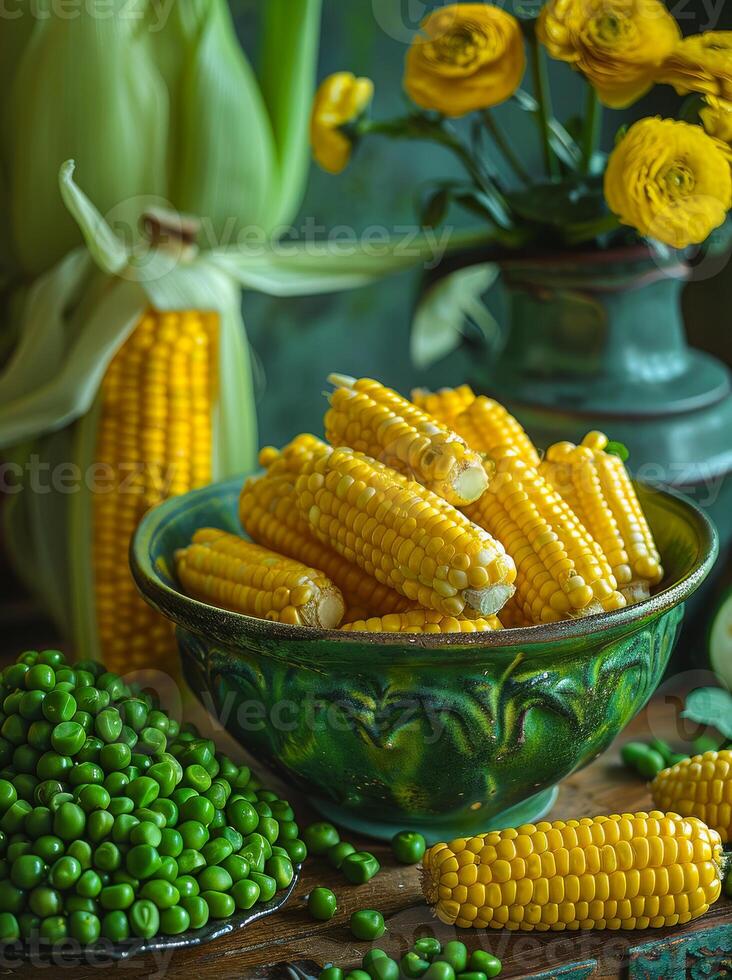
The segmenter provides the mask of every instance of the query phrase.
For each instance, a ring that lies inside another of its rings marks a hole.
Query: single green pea
[[[295,814],[290,804],[285,800],[278,799],[270,803],[272,814],[281,824],[294,822],[295,818]]]
[[[232,887],[233,883],[232,877],[225,868],[217,866],[208,866],[202,870],[198,876],[198,881],[201,892],[211,891],[220,892],[227,892]]]
[[[48,864],[52,864],[55,859],[63,854],[65,849],[63,841],[58,837],[52,834],[48,834],[37,838],[33,846],[34,852]]]
[[[33,799],[35,789],[39,783],[39,779],[35,776],[28,773],[17,773],[12,780],[20,798],[27,800]]]
[[[4,946],[13,943],[20,939],[21,933],[18,921],[13,913],[7,912],[0,912],[0,946]]]
[[[259,816],[253,806],[248,802],[244,800],[235,800],[228,803],[226,809],[226,815],[230,825],[232,826],[243,835],[247,836],[256,830],[259,820]]]
[[[644,743],[638,742],[629,742],[624,745],[621,751],[621,758],[625,764],[646,778],[652,779],[665,768],[664,757]]]
[[[130,848],[126,856],[126,868],[129,873],[140,879],[152,878],[160,868],[161,860],[160,856],[156,848],[148,844],[139,844]]]
[[[93,870],[89,868],[82,873],[76,883],[75,888],[77,894],[89,898],[96,898],[100,893],[102,889],[102,882],[100,876]]]
[[[243,845],[244,841],[241,833],[234,828],[227,825],[216,830],[213,836],[217,838],[225,838],[232,846],[232,850],[236,852],[240,851]]]
[[[53,690],[56,682],[55,673],[53,669],[50,665],[40,663],[34,665],[28,669],[24,676],[24,681],[26,690],[38,690],[49,692]]]
[[[131,750],[129,746],[123,743],[117,742],[116,743],[104,744],[99,753],[99,762],[104,771],[108,774],[120,772],[130,764],[131,756]]]
[[[32,723],[28,730],[27,737],[27,741],[30,746],[42,752],[47,752],[52,746],[52,736],[54,727],[48,722],[44,720],[39,720]]]
[[[423,980],[455,980],[456,976],[455,971],[451,964],[445,961],[434,961],[423,976]]]
[[[316,855],[323,855],[331,848],[340,842],[340,836],[336,828],[331,824],[327,822],[318,822],[310,825],[304,830],[302,837],[307,847],[309,853]]]
[[[133,812],[139,821],[151,823],[162,831],[166,825],[166,819],[163,813],[153,810],[149,807],[137,807]]]
[[[190,875],[182,875],[176,879],[172,883],[178,891],[181,898],[192,897],[199,895],[200,891],[200,887],[197,879]]]
[[[402,959],[400,965],[402,974],[409,980],[416,980],[421,977],[428,969],[430,965],[429,961],[422,958],[417,952],[411,951],[406,954]]]
[[[64,802],[54,814],[53,833],[64,841],[71,841],[83,837],[87,819],[84,810],[75,803]]]
[[[138,744],[142,750],[154,754],[158,754],[165,751],[167,744],[167,740],[166,735],[157,728],[149,727],[145,727],[139,734]]]
[[[254,804],[253,804],[255,809],[260,816],[271,817],[272,815],[272,811],[268,803],[260,801]]]
[[[91,716],[94,716],[108,706],[110,702],[107,692],[101,692],[94,686],[87,686],[82,689],[77,691],[75,696],[78,709],[87,713]]]
[[[24,829],[29,838],[34,841],[39,837],[52,833],[53,825],[53,816],[51,811],[48,807],[42,806],[36,806],[26,817]]]
[[[29,853],[17,858],[12,864],[10,871],[10,881],[18,888],[29,890],[41,883],[46,873],[46,865],[42,858],[34,854]]]
[[[481,971],[472,971],[468,970],[457,975],[457,980],[488,980],[487,974]]]
[[[50,723],[57,724],[70,721],[73,717],[77,710],[77,703],[75,697],[71,694],[57,688],[49,692],[45,697],[42,703],[42,709],[43,715]]]
[[[219,865],[233,853],[233,847],[231,843],[224,838],[210,840],[200,849],[208,865]]]
[[[41,939],[53,945],[61,942],[68,935],[67,926],[67,921],[65,917],[61,915],[49,915],[41,920],[39,928],[39,935]]]
[[[206,925],[209,919],[209,909],[205,900],[199,896],[186,896],[181,899],[181,906],[185,909],[189,916],[189,928],[194,930],[199,929]]]
[[[49,883],[55,888],[59,890],[65,890],[71,888],[76,884],[82,873],[82,868],[80,863],[76,858],[66,855],[57,860],[51,867],[49,871],[48,878]]]
[[[161,865],[157,876],[173,884],[178,877],[180,872],[176,859],[170,856],[161,856]]]
[[[0,813],[4,813],[17,799],[17,793],[12,783],[5,779],[0,779]]]
[[[82,911],[95,914],[99,911],[97,900],[73,893],[65,895],[64,910],[67,914],[73,911]]]
[[[47,807],[50,802],[55,795],[63,791],[63,786],[61,782],[57,780],[46,780],[38,784],[34,794],[35,802],[40,806]]]
[[[113,910],[125,910],[131,907],[135,899],[135,893],[131,885],[127,883],[119,883],[103,887],[99,896],[99,901],[102,908],[108,911]]]
[[[169,797],[177,785],[178,779],[178,775],[175,767],[169,761],[162,761],[152,764],[146,775],[158,781],[160,788],[160,795],[164,797]]]
[[[190,799],[198,796],[197,792],[193,789],[189,787],[184,787],[178,786],[171,795],[170,798],[180,809],[186,801]]]
[[[181,821],[185,822],[190,820],[197,821],[205,826],[209,826],[213,820],[216,811],[212,802],[205,797],[198,795],[186,800],[179,808],[179,816]]]
[[[149,821],[137,822],[131,829],[129,837],[130,842],[134,845],[141,844],[148,844],[157,849],[162,841],[162,832],[155,824]]]
[[[210,835],[206,827],[198,821],[194,820],[189,820],[179,824],[178,829],[184,844],[184,848],[193,848],[200,851],[206,842],[207,843]]]
[[[56,649],[48,649],[38,652],[36,662],[49,665],[55,668],[64,666],[67,663],[63,652]]]
[[[230,894],[209,890],[207,891],[202,891],[200,897],[205,900],[209,908],[210,917],[216,919],[227,918],[233,914],[236,908],[235,900]]]
[[[121,796],[110,799],[110,803],[108,809],[111,814],[116,818],[122,815],[131,815],[134,808],[134,802],[127,797]]]
[[[222,780],[216,779],[205,793],[205,798],[211,802],[214,807],[219,810],[225,809],[230,793],[230,786]]]
[[[25,905],[27,891],[14,885],[8,880],[2,880],[0,883],[0,912],[10,912],[15,914],[21,912]]]
[[[398,980],[399,976],[399,964],[394,960],[387,956],[374,960],[370,966],[368,971],[373,980]],[[448,980],[448,978],[443,979]]]
[[[129,696],[129,690],[122,678],[112,672],[105,671],[97,677],[97,685],[99,689],[107,691],[114,702],[125,697]]]
[[[318,975],[318,980],[345,980],[345,975],[342,968],[334,966],[328,966],[321,971]]]
[[[136,936],[145,939],[150,939],[158,933],[160,926],[160,919],[159,912],[154,903],[147,899],[139,899],[133,903],[128,913],[128,919],[131,930]]]
[[[442,949],[441,943],[435,937],[423,937],[415,941],[413,947],[414,951],[424,959],[430,960],[441,953]]]
[[[75,802],[72,794],[67,792],[60,792],[53,796],[49,803],[49,808],[54,816],[64,803],[68,802],[72,803]]]
[[[165,827],[171,829],[175,827],[179,821],[179,810],[175,803],[169,799],[158,798],[150,804],[150,808],[153,812],[161,814],[165,820]]]
[[[112,834],[116,819],[111,813],[106,810],[95,810],[88,814],[86,828],[86,834],[89,840],[93,843],[100,843]]]
[[[181,874],[188,874],[194,872],[198,869],[206,866],[205,858],[200,852],[192,848],[185,848],[177,858],[179,870]]]
[[[274,878],[269,875],[252,871],[249,878],[256,883],[260,889],[260,898],[262,902],[268,902],[273,899],[277,891],[277,883]]]
[[[346,856],[341,866],[341,871],[349,882],[353,884],[361,884],[367,882],[377,874],[380,869],[380,864],[373,854],[363,851]]]
[[[170,856],[176,858],[181,854],[184,848],[183,839],[180,833],[172,827],[166,827],[161,832],[161,838],[158,847],[159,852],[164,856]]]
[[[104,780],[104,774],[100,766],[92,761],[78,762],[72,769],[68,777],[68,781],[74,786],[79,786],[90,783],[101,785]]]
[[[130,930],[127,916],[124,911],[119,910],[109,912],[103,917],[101,925],[101,932],[104,937],[112,942],[118,943],[128,939],[130,935]]]
[[[62,911],[63,903],[62,898],[59,892],[52,888],[46,885],[38,885],[29,892],[28,897],[28,905],[31,911],[42,918],[46,916],[55,915]]]
[[[350,930],[356,939],[372,941],[381,937],[384,933],[386,929],[383,916],[379,911],[368,909],[354,911],[350,918]]]
[[[93,719],[92,715],[85,711],[77,710],[72,720],[73,721],[82,727],[86,735],[89,735],[93,727]]]
[[[92,944],[98,940],[101,933],[101,923],[96,914],[80,910],[71,912],[68,919],[68,925],[69,933],[76,941],[85,945]]]
[[[90,843],[82,840],[72,841],[67,847],[66,850],[67,855],[71,856],[77,859],[84,870],[91,868],[92,862],[93,851]]]
[[[27,816],[33,809],[29,803],[22,799],[18,799],[7,809],[0,819],[0,828],[7,834],[12,834],[20,832],[23,828]]]
[[[388,954],[383,950],[377,947],[367,951],[362,960],[362,965],[365,971],[369,971],[373,963],[378,959],[389,959]]]
[[[421,834],[409,831],[403,831],[396,834],[392,839],[391,845],[394,856],[400,863],[407,865],[418,864],[424,856],[426,849],[426,840]]]
[[[3,723],[0,731],[5,739],[13,745],[17,746],[26,742],[28,732],[32,724],[28,720],[17,714],[12,714],[7,717]]]
[[[348,972],[346,976],[345,980],[371,980],[370,976],[365,970],[355,969]]]
[[[56,678],[58,683],[70,683],[74,688],[77,684],[77,678],[76,673],[72,668],[66,667],[59,667],[56,671]]]
[[[102,786],[95,784],[87,784],[80,789],[77,799],[79,804],[88,814],[95,810],[108,810],[111,800],[109,792]]]
[[[21,835],[13,835],[13,838],[8,842],[6,852],[6,859],[9,865],[21,857],[31,852],[32,842],[26,839],[18,839]]]
[[[294,869],[292,863],[289,858],[278,855],[274,855],[265,863],[265,873],[274,879],[278,890],[288,888],[294,877]]]
[[[53,750],[63,756],[76,756],[84,746],[86,739],[86,734],[82,726],[77,722],[70,720],[56,724],[51,733],[50,739]]]
[[[141,889],[140,896],[153,902],[157,908],[161,910],[170,908],[178,904],[181,896],[177,888],[171,883],[165,880],[159,879],[155,879],[146,882]]]
[[[110,841],[104,841],[93,851],[93,861],[95,868],[103,872],[110,872],[115,870],[120,867],[122,858],[119,849],[116,844]]]
[[[190,926],[190,917],[188,911],[183,907],[179,905],[175,905],[164,910],[161,915],[161,933],[168,935],[177,935],[186,931]]]
[[[250,867],[246,859],[237,854],[231,854],[221,862],[221,866],[229,873],[234,883],[240,880],[245,879],[249,876],[250,871]]]
[[[257,883],[249,879],[241,879],[233,884],[230,893],[235,902],[238,909],[247,910],[253,907],[260,897],[260,889]]]
[[[459,941],[450,941],[443,946],[441,953],[435,957],[435,962],[441,962],[448,963],[452,968],[456,974],[462,972],[466,969],[468,961],[468,952],[465,944]]]
[[[279,834],[279,824],[273,817],[260,816],[257,828],[257,832],[261,833],[272,845],[278,840]]]
[[[43,703],[46,697],[46,692],[41,690],[33,690],[22,693],[18,703],[18,708],[19,712],[26,720],[33,721],[39,720],[43,718]]]
[[[280,821],[277,817],[279,824],[279,836],[278,838],[280,841],[297,839],[299,835],[299,827],[297,823],[293,821]]]
[[[264,871],[265,862],[271,857],[271,845],[262,838],[261,840],[247,838],[239,852],[241,856],[245,858],[250,865],[251,870],[256,871],[260,873]]]
[[[329,863],[337,869],[340,869],[346,857],[352,854],[356,853],[356,848],[349,842],[342,841],[328,849],[326,856]]]
[[[311,892],[308,898],[307,904],[308,910],[312,918],[322,921],[327,921],[333,918],[337,910],[337,900],[336,896],[330,889],[323,887],[316,887]]]
[[[211,777],[204,766],[199,764],[194,763],[185,767],[182,781],[184,786],[188,786],[195,789],[201,794],[210,788],[212,782]]]
[[[129,783],[126,792],[133,800],[137,807],[146,807],[158,797],[161,788],[156,780],[148,776],[140,775]]]
[[[94,725],[95,731],[97,735],[104,743],[115,743],[121,734],[123,722],[119,712],[116,707],[109,707],[103,709],[96,715]]]

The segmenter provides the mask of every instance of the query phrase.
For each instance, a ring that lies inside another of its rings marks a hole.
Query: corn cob
[[[502,629],[501,622],[495,615],[484,619],[464,620],[444,616],[436,611],[428,610],[414,610],[401,614],[385,615],[381,617],[363,618],[345,623],[340,629],[346,631],[379,633],[383,632],[396,633],[439,633],[444,634],[494,631]]]
[[[512,593],[517,569],[500,544],[444,501],[419,484],[401,478],[386,467],[353,450],[341,448],[308,460],[295,484],[299,508],[315,535],[374,578],[420,605],[457,618],[473,618],[496,614]]]
[[[631,604],[649,598],[651,587],[659,583],[663,576],[661,561],[651,532],[624,464],[618,456],[604,451],[609,439],[601,433],[590,432],[579,447],[567,442],[555,444],[548,452],[540,470],[570,505],[597,541],[609,560],[620,589]]]
[[[416,388],[411,392],[411,401],[421,410],[444,424],[450,425],[457,416],[467,409],[476,396],[472,390],[466,383],[454,389],[444,388],[436,392],[432,392],[426,389]]]
[[[423,865],[423,892],[441,920],[455,926],[517,930],[638,929],[666,927],[685,923],[704,914],[720,895],[723,858],[720,836],[697,819],[657,811],[536,824],[436,845],[425,854]]]
[[[530,466],[538,467],[540,460],[538,452],[527,434],[516,418],[509,413],[502,405],[490,398],[481,396],[474,399],[464,412],[457,416],[452,422],[453,429],[464,439],[471,449],[492,457],[506,449],[513,449],[522,460]]]
[[[468,448],[463,439],[393,391],[370,379],[357,380],[333,373],[328,380],[336,386],[330,397],[330,407],[325,416],[326,439],[335,447],[348,447],[380,461],[416,480],[454,505],[466,504],[478,499],[487,487],[488,479],[480,456]]]
[[[488,490],[478,502],[464,509],[469,518],[497,538],[517,564],[518,572],[513,603],[527,622],[538,624],[579,617],[623,607],[626,601],[616,588],[616,582],[608,564],[598,546],[560,496],[535,468],[528,466],[514,453],[510,451],[495,461],[497,469]]]
[[[710,751],[683,761],[659,773],[650,785],[654,804],[665,809],[672,809],[685,817],[696,817],[718,833],[723,843],[728,843],[732,838],[732,750]]]
[[[367,618],[371,615],[404,612],[412,605],[408,599],[364,572],[357,566],[317,539],[298,509],[294,483],[303,461],[318,452],[329,452],[329,447],[313,436],[299,436],[281,451],[267,448],[260,453],[260,463],[269,467],[267,473],[246,480],[240,496],[239,513],[243,529],[258,544],[315,568],[321,569],[343,594],[349,619]]]
[[[196,532],[189,547],[176,551],[175,559],[177,576],[187,594],[201,601],[255,617],[288,624],[335,628],[341,623],[345,607],[341,593],[321,571],[304,565],[232,534],[211,528],[203,528]]]
[[[110,490],[93,494],[93,552],[96,613],[101,652],[108,668],[122,672],[154,663],[172,670],[177,658],[171,625],[141,598],[132,579],[126,557],[130,540],[144,512],[165,498],[209,483],[212,477],[212,405],[215,350],[218,334],[218,316],[194,312],[170,313],[150,312],[144,317],[110,363],[100,393],[100,417],[94,461],[109,481]]]

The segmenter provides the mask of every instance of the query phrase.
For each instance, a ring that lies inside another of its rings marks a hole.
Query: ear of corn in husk
[[[333,373],[328,379],[336,388],[330,395],[330,407],[325,416],[326,439],[335,447],[347,446],[405,473],[452,504],[461,505],[477,500],[487,487],[488,479],[480,456],[469,448],[461,437],[426,414],[395,392],[370,379],[359,380]]]
[[[427,610],[414,610],[401,614],[396,613],[379,617],[361,618],[347,621],[340,629],[344,631],[379,633],[436,634],[485,632],[503,629],[498,617],[492,616],[485,619],[463,620],[445,616],[438,612]]]
[[[516,592],[510,604],[516,611],[508,614],[514,625],[538,624],[589,615],[622,607],[626,604],[606,559],[596,543],[558,493],[535,468],[527,465],[512,451],[507,451],[505,455],[495,460],[496,471],[485,494],[474,504],[463,509],[469,518],[500,541],[517,565]]]
[[[234,535],[217,529],[204,528],[196,532],[189,546],[177,551],[175,557],[176,574],[185,592],[193,597],[210,604],[271,621],[330,629],[340,625],[345,608],[341,593],[319,569],[314,569]]]
[[[655,811],[562,821],[544,822],[435,845],[426,853],[423,863],[423,892],[442,922],[459,927],[539,931],[660,928],[684,924],[703,915],[721,894],[723,858],[719,835],[697,819]]]
[[[240,496],[239,513],[243,529],[257,543],[310,566],[319,568],[333,581],[343,594],[349,617],[359,618],[405,611],[411,604],[408,599],[364,572],[358,565],[349,561],[327,544],[318,539],[298,509],[295,482],[304,462],[319,452],[329,452],[329,448],[314,436],[300,435],[282,450],[267,448],[260,453],[260,463],[268,467],[267,473],[246,479]]]
[[[655,804],[661,808],[673,810],[684,817],[696,817],[718,833],[724,845],[732,840],[732,750],[724,750],[707,752],[682,761],[658,774],[651,784],[651,792]]]
[[[353,450],[340,447],[306,462],[296,482],[298,506],[314,534],[373,577],[421,606],[455,617],[479,618],[497,613],[514,591],[515,565],[502,546],[488,533],[472,524],[466,517],[418,483],[390,476],[388,468]]]
[[[616,455],[604,451],[609,441],[603,433],[588,433],[580,446],[565,442],[550,447],[540,470],[572,508],[602,548],[612,568],[620,589],[630,604],[649,598],[651,588],[663,579],[663,570],[654,539],[623,461]]]

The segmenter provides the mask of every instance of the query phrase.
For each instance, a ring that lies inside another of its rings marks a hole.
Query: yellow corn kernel
[[[569,442],[557,443],[548,450],[540,470],[573,509],[598,542],[609,561],[619,586],[630,604],[649,598],[651,588],[663,579],[663,570],[654,539],[623,461],[617,455],[604,452],[609,440],[603,433],[590,432],[579,447]]]
[[[416,480],[454,505],[466,504],[478,499],[487,487],[488,478],[479,454],[470,450],[461,437],[393,391],[370,379],[357,380],[333,373],[328,380],[336,387],[330,396],[330,407],[325,416],[326,439],[335,447],[348,447],[380,461]]]
[[[516,418],[495,400],[482,396],[474,399],[464,412],[456,417],[452,422],[453,429],[464,439],[471,449],[489,456],[502,455],[506,449],[512,449],[527,465],[538,467],[540,462],[539,453],[526,432]]]
[[[500,541],[517,565],[516,593],[512,605],[518,607],[518,614],[531,623],[538,624],[585,616],[622,607],[626,604],[602,551],[560,495],[535,468],[528,466],[511,450],[495,460],[496,470],[488,490],[478,502],[464,509],[468,517]]]
[[[402,614],[392,614],[379,617],[363,618],[349,621],[340,628],[345,631],[380,633],[463,633],[493,631],[503,629],[500,620],[495,615],[484,619],[463,620],[443,615],[435,610],[413,610]]]
[[[710,751],[682,761],[658,774],[651,784],[651,792],[655,804],[665,809],[671,809],[685,817],[697,817],[719,834],[723,844],[732,840],[732,750],[726,749],[718,751]]]
[[[111,361],[100,388],[98,433],[94,459],[103,484],[93,496],[92,510],[95,605],[101,656],[110,670],[124,672],[151,664],[175,672],[178,661],[171,624],[141,598],[131,577],[127,557],[130,540],[142,516],[152,506],[166,498],[209,483],[212,478],[212,403],[215,387],[219,317],[211,313],[150,311],[145,315]]]
[[[413,389],[411,396],[411,402],[424,412],[444,424],[450,425],[454,419],[467,409],[476,397],[473,391],[466,383],[456,388],[443,388],[436,392],[420,388]]]
[[[204,528],[196,532],[189,547],[178,550],[175,555],[176,573],[185,592],[192,597],[209,604],[271,621],[332,629],[341,623],[345,607],[341,593],[323,573],[230,533],[211,528]]]
[[[415,603],[456,618],[476,618],[496,614],[512,594],[516,571],[514,563],[498,542],[435,494],[362,454],[344,447],[308,460],[295,484],[300,512],[306,518],[313,533],[367,573]]]
[[[696,818],[657,812],[615,815],[563,822],[529,824],[513,829],[435,845],[424,855],[422,883],[425,898],[443,922],[452,925],[529,930],[604,929],[634,929],[682,924],[703,915],[720,896],[722,885],[722,846],[719,835]]]
[[[406,611],[412,604],[403,596],[379,582],[315,537],[298,508],[294,484],[303,462],[315,453],[331,451],[327,445],[313,436],[301,435],[280,451],[268,448],[260,452],[260,463],[270,462],[268,472],[245,481],[239,500],[239,515],[243,530],[258,544],[322,571],[341,591],[349,611],[348,618],[353,619]]]

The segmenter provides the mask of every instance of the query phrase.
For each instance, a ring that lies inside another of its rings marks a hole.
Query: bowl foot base
[[[504,811],[482,820],[479,811],[474,811],[462,817],[438,818],[427,821],[405,819],[401,824],[394,824],[359,817],[350,810],[321,799],[311,797],[310,802],[325,818],[350,831],[380,840],[390,840],[397,832],[408,829],[421,833],[427,841],[428,845],[462,836],[472,836],[494,830],[500,830],[540,820],[546,816],[553,807],[558,795],[558,786],[541,792]]]

